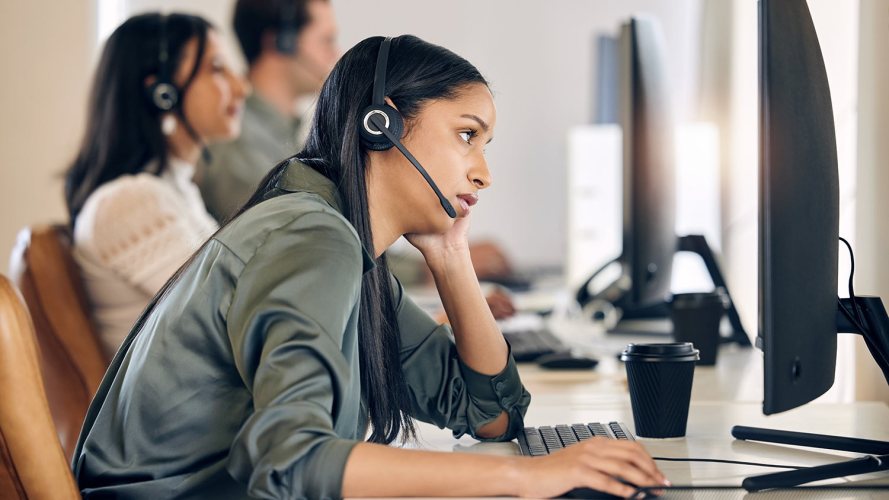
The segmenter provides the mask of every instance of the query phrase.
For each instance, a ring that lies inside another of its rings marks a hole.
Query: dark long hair
[[[155,174],[161,174],[167,167],[168,144],[161,130],[161,110],[154,106],[148,96],[146,78],[160,74],[160,32],[164,30],[169,58],[167,62],[169,75],[174,75],[181,62],[185,45],[193,38],[197,36],[198,48],[194,65],[186,82],[181,86],[179,103],[174,110],[184,120],[181,110],[187,89],[199,69],[210,24],[201,17],[190,15],[149,13],[131,17],[116,29],[106,42],[93,81],[88,105],[86,131],[78,153],[65,174],[65,198],[72,226],[87,199],[99,186],[125,174],[136,174],[146,170],[151,160],[157,160]]]
[[[322,87],[306,146],[296,156],[336,184],[343,205],[343,215],[353,225],[366,249],[374,255],[373,236],[369,217],[366,178],[367,150],[360,146],[358,129],[361,111],[370,104],[376,60],[382,37],[371,37],[360,42],[343,55]],[[372,429],[370,441],[390,443],[403,431],[404,440],[416,434],[409,415],[410,401],[400,362],[400,340],[389,270],[384,253],[377,261],[377,266],[365,275],[362,281],[359,330],[362,395]],[[391,99],[403,116],[408,130],[424,103],[433,100],[455,98],[468,85],[475,83],[487,85],[487,81],[473,65],[453,52],[410,35],[404,35],[392,39],[386,82],[385,95]],[[285,161],[273,170],[241,212],[262,201],[273,188],[289,162]]]

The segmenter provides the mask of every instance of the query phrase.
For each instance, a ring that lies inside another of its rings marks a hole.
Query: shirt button
[[[504,382],[500,381],[498,381],[495,385],[495,389],[498,393],[502,391],[503,391],[505,385]]]
[[[500,399],[500,403],[502,408],[508,408],[509,406],[509,402],[507,398],[505,397],[504,397]]]

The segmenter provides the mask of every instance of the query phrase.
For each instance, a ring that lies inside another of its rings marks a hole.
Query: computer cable
[[[636,487],[635,494],[629,497],[634,498],[640,494],[646,494],[671,490],[685,491],[692,490],[744,490],[745,488],[740,485],[672,485],[668,486],[658,486]],[[843,484],[832,484],[830,485],[815,485],[771,488],[763,491],[825,490],[885,490],[889,489],[889,484],[876,484],[872,485],[854,484],[845,485]]]
[[[850,244],[845,238],[839,237],[840,241],[845,244],[849,252],[850,260],[850,271],[848,284],[849,296],[851,302],[855,313],[854,319],[851,314],[844,304],[840,300],[839,304],[844,314],[859,330],[864,335],[867,331],[867,325],[863,318],[854,290],[853,280],[855,267],[854,258],[854,253]]]
[[[652,457],[656,461],[694,462],[703,462],[720,463],[740,465],[745,465],[761,467],[767,467],[785,469],[799,469],[804,467],[799,466],[776,464],[769,464],[753,462],[729,460],[701,458],[696,458]]]
[[[637,487],[635,494],[645,495],[659,491],[674,490],[725,490],[746,489],[741,485],[720,485],[681,485]],[[868,490],[884,490],[889,489],[889,484],[868,485],[858,484],[834,484],[830,485],[815,485],[771,488],[769,490]],[[802,469],[807,467],[787,465],[716,459],[665,457],[651,457],[657,461],[696,462],[704,462],[721,463],[787,469]]]

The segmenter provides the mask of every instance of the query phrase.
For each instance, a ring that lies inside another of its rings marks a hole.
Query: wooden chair
[[[71,459],[86,412],[106,370],[109,362],[103,352],[93,323],[79,268],[71,255],[71,238],[67,227],[55,225],[26,228],[21,231],[11,259],[11,277],[21,292],[31,314],[39,347],[39,357],[46,393],[59,439],[67,457]]]
[[[44,390],[33,328],[26,308],[21,298],[6,276],[0,274],[0,395],[0,494],[1,499],[27,499],[31,500],[80,498],[70,467],[58,439]]]

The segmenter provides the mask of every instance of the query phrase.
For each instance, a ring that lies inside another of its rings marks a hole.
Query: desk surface
[[[824,464],[839,461],[851,455],[839,452],[815,450],[733,440],[729,431],[733,425],[745,425],[889,440],[889,407],[881,403],[862,402],[851,404],[810,405],[776,416],[764,417],[758,403],[709,402],[694,401],[690,409],[687,437],[679,439],[639,439],[654,457],[716,458],[764,463],[798,465],[803,466]],[[527,425],[550,425],[565,423],[620,420],[633,427],[629,402],[613,398],[569,398],[556,394],[540,394],[535,396],[526,418]],[[658,464],[674,485],[739,485],[746,476],[776,471],[753,466],[692,462],[662,462]],[[736,490],[706,491],[667,491],[663,497],[668,499],[805,498],[889,498],[889,490],[812,490],[784,491],[750,494],[740,488]],[[420,424],[418,447],[431,450],[506,455],[520,454],[516,443],[480,443],[467,436],[455,441],[448,430],[441,430],[426,424]],[[847,480],[859,484],[865,481],[889,484],[889,475],[885,473],[854,477]]]
[[[730,428],[735,425],[754,426],[884,440],[889,440],[889,405],[873,402],[859,402],[848,404],[810,404],[782,414],[767,417],[761,414],[762,386],[762,355],[760,350],[723,346],[716,366],[696,368],[686,438],[665,440],[639,439],[654,457],[711,458],[801,466],[818,465],[839,461],[853,455],[838,452],[738,441],[731,437]],[[526,424],[532,426],[593,422],[621,421],[634,428],[623,365],[611,356],[600,356],[601,364],[594,370],[570,371],[547,371],[530,364],[519,365],[523,380],[532,395],[532,402],[526,417]],[[751,466],[694,462],[662,462],[658,464],[674,485],[739,485],[746,476],[773,472],[777,470]],[[740,488],[736,490],[668,491],[663,498],[725,499],[750,498],[832,499],[841,498],[888,499],[888,490],[799,490],[749,494]],[[456,441],[449,432],[421,422],[418,426],[418,443],[413,447],[450,452],[513,455],[520,454],[517,443],[480,443],[466,436]],[[576,346],[578,335],[593,335],[583,341],[610,353],[616,343],[625,342],[625,338],[598,338],[587,331],[579,333],[564,327],[556,333],[573,335]],[[889,484],[889,474],[883,473],[832,481],[838,484],[848,481],[858,485],[866,481]]]
[[[599,399],[618,396],[622,399],[627,399],[627,383],[623,364],[617,360],[615,355],[628,343],[637,341],[658,342],[670,341],[662,338],[624,335],[607,335],[593,327],[586,321],[563,321],[550,325],[554,333],[576,350],[585,354],[590,354],[601,361],[595,370],[559,371],[542,369],[533,364],[522,364],[520,370],[523,381],[532,394],[560,394]],[[716,366],[696,367],[691,400],[705,401],[761,402],[763,398],[763,353],[756,348],[743,348],[731,343],[721,346]]]

